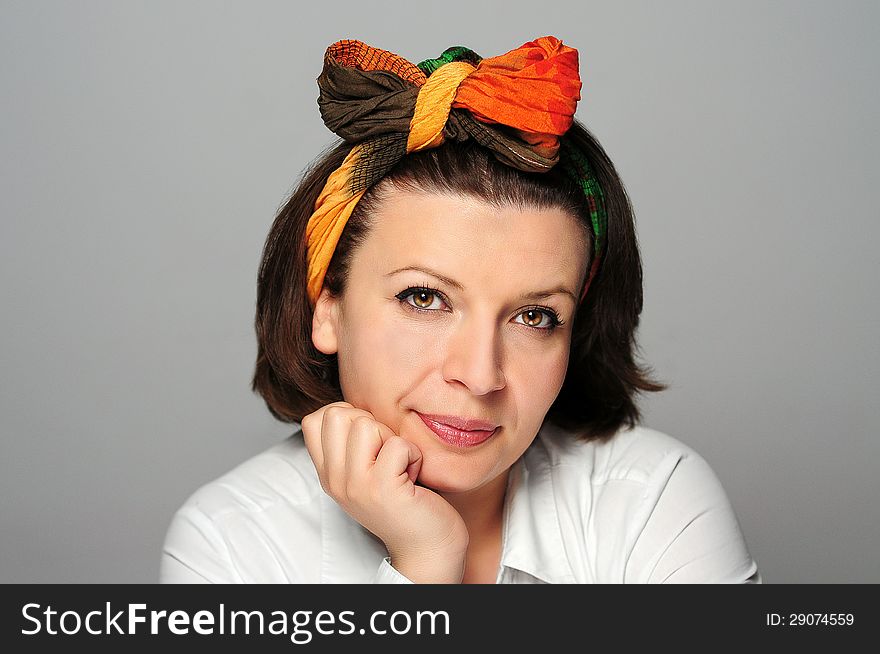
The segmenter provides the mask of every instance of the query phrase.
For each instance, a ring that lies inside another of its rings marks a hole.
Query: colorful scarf
[[[546,172],[559,163],[587,197],[594,237],[594,258],[581,301],[597,270],[605,239],[606,221],[601,190],[583,153],[558,139],[571,127],[580,91],[577,51],[550,35],[528,43],[502,56],[484,59],[465,47],[448,48],[440,57],[414,65],[400,56],[351,39],[331,44],[325,54],[323,71],[318,78],[320,114],[328,128],[348,142],[356,144],[339,168],[330,175],[306,227],[308,271],[307,290],[311,305],[315,305],[336,246],[345,225],[361,196],[408,153],[435,147],[447,140],[460,141],[471,139],[491,150],[499,161],[525,172]]]

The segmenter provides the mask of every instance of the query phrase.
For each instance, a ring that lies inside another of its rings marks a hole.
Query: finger
[[[300,423],[304,441],[309,455],[320,477],[322,476],[323,462],[323,452],[321,444],[321,427],[323,414],[325,407],[321,407],[320,409],[303,417]]]
[[[374,465],[378,454],[383,445],[383,440],[381,435],[380,424],[375,419],[359,416],[353,420],[346,445],[346,455],[345,464],[346,478],[351,482],[362,483]]]
[[[386,441],[383,445],[377,456],[373,472],[382,479],[402,481],[404,474],[410,482],[415,482],[421,467],[422,453],[415,445],[398,436],[394,436]]]
[[[332,407],[353,409],[353,406],[345,402],[335,402],[322,406],[317,410],[303,417],[301,424],[304,439],[307,450],[314,464],[320,480],[324,486],[326,481],[324,466],[324,455],[322,441],[322,432],[325,413]]]
[[[389,426],[382,422],[377,420],[377,425],[379,429],[379,434],[382,440],[383,444],[392,438],[399,436]]]
[[[324,414],[322,426],[321,441],[323,456],[324,473],[328,485],[328,489],[334,497],[340,496],[344,490],[346,446],[354,417],[360,417],[352,414],[352,409],[344,407],[329,407]]]

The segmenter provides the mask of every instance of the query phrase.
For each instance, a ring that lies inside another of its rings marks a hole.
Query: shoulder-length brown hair
[[[601,187],[608,219],[606,247],[600,268],[574,318],[569,366],[560,392],[545,418],[585,440],[608,438],[625,426],[633,427],[642,419],[634,397],[637,393],[663,391],[667,386],[649,379],[648,370],[635,362],[636,334],[643,302],[642,269],[631,204],[622,182],[603,148],[588,130],[576,122],[564,137],[586,156]],[[352,146],[343,142],[316,160],[276,217],[267,238],[258,277],[255,327],[259,347],[252,387],[264,399],[271,414],[283,422],[300,422],[304,416],[329,403],[342,400],[336,355],[327,356],[317,350],[311,341],[312,309],[306,293],[306,225],[316,201],[330,174],[342,163]],[[466,194],[497,205],[559,207],[579,217],[590,240],[589,217],[582,192],[556,168],[547,173],[524,173],[497,162],[489,151],[471,142],[449,144],[407,156],[362,197],[346,225],[323,283],[336,296],[344,290],[351,255],[370,230],[370,221],[386,183],[407,188]]]

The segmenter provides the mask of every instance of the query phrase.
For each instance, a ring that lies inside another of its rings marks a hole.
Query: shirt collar
[[[505,509],[501,564],[505,567],[519,570],[547,583],[573,583],[575,579],[564,545],[554,490],[551,460],[543,439],[549,427],[545,424],[532,444],[512,468],[505,500]]]

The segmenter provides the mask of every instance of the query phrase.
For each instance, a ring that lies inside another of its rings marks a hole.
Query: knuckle
[[[301,428],[304,434],[307,434],[313,431],[315,427],[315,422],[316,422],[314,414],[310,414],[303,417],[300,423]]]
[[[352,429],[359,431],[367,431],[375,428],[375,421],[371,417],[364,415],[357,415],[352,421]]]
[[[406,442],[401,436],[395,435],[388,438],[388,439],[385,443],[385,447],[387,447],[392,451],[396,451],[409,448]]]
[[[315,421],[316,417],[317,411],[309,413],[303,416],[300,422],[301,425],[311,424]]]

